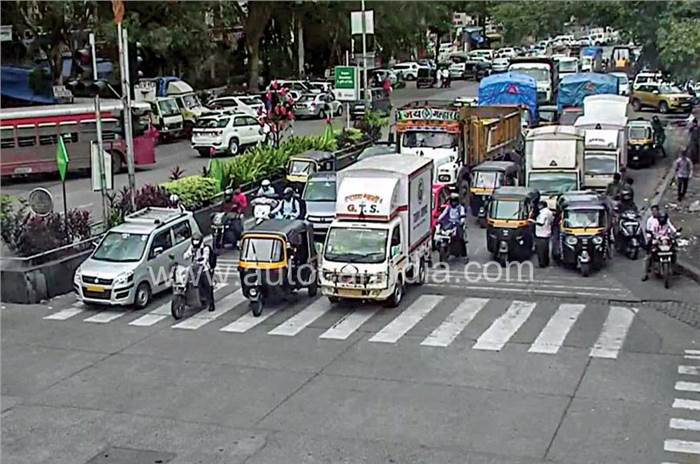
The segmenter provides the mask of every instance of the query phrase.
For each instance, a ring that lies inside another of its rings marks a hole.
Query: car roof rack
[[[177,209],[160,207],[146,207],[125,216],[125,223],[146,224],[152,224],[157,226],[171,222],[185,215],[185,213]]]

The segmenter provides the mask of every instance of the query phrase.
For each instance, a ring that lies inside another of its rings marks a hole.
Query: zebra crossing
[[[664,441],[664,452],[672,456],[673,461],[664,462],[661,464],[678,464],[688,462],[696,463],[700,461],[700,419],[699,413],[700,409],[700,395],[700,366],[696,364],[700,356],[700,350],[687,349],[684,355],[683,364],[678,366],[677,373],[679,377],[674,386],[677,395],[672,404],[672,416],[669,421],[668,427],[672,436]]]
[[[624,346],[624,342],[638,312],[634,307],[528,301],[473,297],[461,298],[455,296],[427,293],[417,295],[411,302],[407,301],[398,309],[385,309],[375,304],[350,304],[338,306],[332,304],[325,298],[308,298],[303,294],[298,303],[286,308],[276,306],[266,307],[261,317],[254,317],[248,309],[247,301],[239,288],[222,296],[227,286],[216,288],[217,308],[214,312],[202,311],[180,321],[174,321],[171,316],[169,299],[145,314],[116,309],[93,310],[78,303],[47,315],[43,319],[55,323],[73,321],[96,324],[113,324],[126,320],[125,324],[133,328],[164,327],[184,331],[195,331],[209,326],[224,334],[241,334],[257,332],[274,337],[294,337],[311,327],[324,330],[317,336],[321,340],[346,340],[358,332],[366,333],[366,341],[375,344],[395,344],[407,336],[419,332],[423,334],[419,343],[420,347],[447,348],[476,325],[481,333],[472,336],[472,350],[498,352],[503,350],[523,327],[537,313],[538,324],[543,314],[549,315],[527,350],[534,355],[555,355],[563,347],[569,334],[577,329],[577,321],[589,311],[600,321],[598,332],[591,337],[590,357],[615,360]],[[680,385],[690,391],[700,391],[700,383],[688,383]]]

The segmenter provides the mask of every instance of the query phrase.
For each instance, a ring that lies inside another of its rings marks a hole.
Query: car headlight
[[[124,285],[132,281],[133,281],[133,272],[126,272],[121,274],[114,280],[114,284],[117,285]]]
[[[379,284],[383,282],[384,282],[385,274],[383,273],[379,273],[377,274],[369,275],[368,278],[368,284]]]
[[[324,280],[332,280],[333,278],[334,273],[331,271],[323,271],[323,276]]]
[[[74,278],[74,282],[80,282],[82,279],[81,269],[79,268],[75,271]]]
[[[603,238],[599,236],[596,236],[592,238],[592,240],[593,244],[598,245],[602,244],[603,240]]]
[[[578,240],[575,236],[567,236],[565,240],[566,244],[570,246],[575,246]]]

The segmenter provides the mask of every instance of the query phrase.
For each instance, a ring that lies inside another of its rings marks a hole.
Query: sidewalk
[[[679,241],[678,262],[683,272],[700,284],[700,164],[694,166],[694,175],[690,180],[686,196],[682,202],[677,202],[677,186],[674,178],[668,186],[659,203],[668,213],[675,228],[682,228],[681,237]]]

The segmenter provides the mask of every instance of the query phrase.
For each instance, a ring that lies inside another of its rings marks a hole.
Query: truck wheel
[[[385,303],[387,307],[393,308],[398,307],[403,297],[403,282],[400,276],[395,285],[394,290],[390,298]]]
[[[328,296],[328,299],[331,304],[337,304],[341,301],[340,300],[338,297],[332,296]]]

